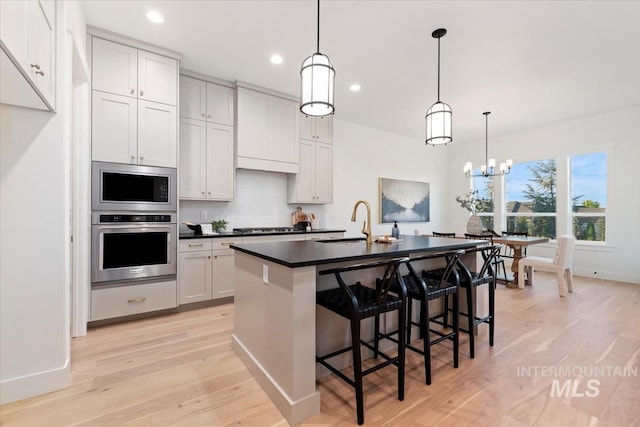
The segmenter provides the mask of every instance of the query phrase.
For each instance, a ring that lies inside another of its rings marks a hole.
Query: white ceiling
[[[329,56],[336,70],[335,117],[419,139],[424,139],[424,115],[429,106],[436,101],[437,41],[430,36],[434,29],[444,27],[449,32],[441,41],[441,100],[451,105],[454,115],[454,143],[484,138],[484,111],[491,111],[488,134],[498,135],[609,111],[640,105],[640,1],[375,1],[321,0],[320,51]],[[83,0],[87,24],[109,30],[182,53],[182,68],[231,81],[240,80],[298,96],[300,63],[316,49],[316,4],[315,0],[193,1],[109,1]],[[163,25],[153,24],[144,17],[153,8],[166,16]],[[274,66],[268,60],[274,52],[285,57],[282,65]],[[363,87],[359,93],[351,93],[348,88],[355,81]]]

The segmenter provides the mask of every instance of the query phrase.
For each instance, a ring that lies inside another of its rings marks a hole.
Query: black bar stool
[[[433,231],[432,234],[435,238],[436,237],[455,238],[455,233],[443,232],[437,232]]]
[[[338,288],[321,291],[316,294],[317,304],[341,316],[350,320],[352,340],[351,346],[320,356],[316,356],[316,361],[326,367],[340,378],[355,388],[358,424],[363,424],[364,418],[363,377],[384,367],[392,364],[398,367],[398,397],[400,401],[404,400],[405,350],[404,334],[398,334],[397,345],[397,357],[391,357],[380,351],[378,346],[379,324],[379,314],[394,311],[398,311],[398,323],[400,332],[405,329],[405,314],[406,290],[402,276],[398,272],[399,265],[406,262],[409,258],[398,258],[320,271],[320,275],[334,274],[339,285]],[[341,274],[348,271],[385,267],[383,278],[377,281],[375,289],[363,285],[359,282],[348,286]],[[351,379],[327,362],[327,359],[349,351],[353,352],[353,360],[354,378]],[[361,339],[360,321],[370,317],[375,317],[374,347]],[[374,357],[382,356],[383,361],[363,371],[361,355],[361,344],[374,352]],[[399,291],[398,296],[390,294],[389,290],[394,283]],[[382,338],[388,338],[386,333]]]
[[[409,272],[404,278],[407,295],[407,315],[406,348],[424,356],[425,380],[427,385],[431,385],[431,356],[430,347],[445,340],[453,341],[453,360],[454,368],[458,368],[458,352],[459,326],[457,313],[459,309],[457,296],[459,289],[459,277],[456,268],[460,258],[466,251],[458,250],[424,255],[412,258],[405,263]],[[453,329],[449,332],[431,329],[428,322],[445,316],[447,312],[433,316],[430,315],[428,305],[430,301],[442,298],[446,301],[449,295],[453,295]],[[443,270],[442,277],[435,279],[420,276],[413,267],[412,263],[424,260],[442,258],[448,262]],[[413,346],[411,339],[411,325],[419,326],[420,336],[423,340],[422,349]],[[419,322],[413,322],[411,314],[413,300],[420,301],[420,309]],[[397,286],[392,285],[391,291],[400,292]],[[438,336],[435,340],[431,340],[432,333]]]
[[[489,338],[490,346],[494,346],[495,314],[495,286],[496,276],[493,267],[495,258],[501,250],[502,245],[489,245],[464,250],[468,254],[477,254],[478,252],[482,255],[483,263],[480,269],[476,272],[471,270],[461,262],[457,263],[460,279],[460,287],[464,287],[466,291],[466,312],[460,312],[459,314],[467,317],[468,321],[468,329],[458,328],[463,332],[468,333],[469,337],[470,355],[470,359],[475,357],[474,346],[475,342],[474,333],[474,327],[482,323],[489,323]],[[475,302],[473,298],[472,288],[488,284],[489,301],[488,314],[482,317],[478,317],[474,312]],[[436,269],[422,272],[423,276],[429,278],[439,280],[445,273],[445,269]],[[445,299],[445,315],[443,319],[442,325],[446,327],[448,323],[446,313],[451,310],[448,307],[448,299]],[[454,312],[454,320],[457,313],[455,306],[452,311]],[[433,322],[439,323],[438,319]]]

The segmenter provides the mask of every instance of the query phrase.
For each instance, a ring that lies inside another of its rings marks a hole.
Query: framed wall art
[[[416,181],[410,181],[385,178],[379,178],[380,218],[380,223],[407,222],[429,222],[430,194],[429,183]]]

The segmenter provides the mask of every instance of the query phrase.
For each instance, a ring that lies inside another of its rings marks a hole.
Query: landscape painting
[[[407,222],[429,222],[429,201],[430,197],[429,184],[425,182],[411,181],[383,178],[379,178],[380,200],[380,223]]]

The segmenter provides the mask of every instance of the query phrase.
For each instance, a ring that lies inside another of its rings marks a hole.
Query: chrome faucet
[[[360,204],[365,204],[367,211],[367,218],[363,225],[362,233],[366,235],[366,241],[367,245],[372,245],[371,220],[371,208],[369,204],[366,200],[360,200],[355,203],[351,219],[352,223],[356,221],[356,215],[357,209]]]

